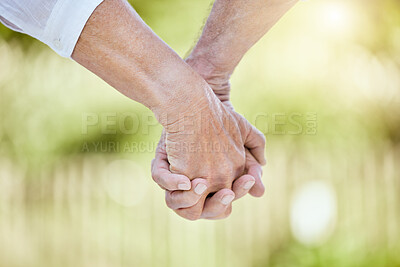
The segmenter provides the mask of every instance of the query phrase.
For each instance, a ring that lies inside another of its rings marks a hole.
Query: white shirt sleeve
[[[81,33],[87,21],[95,9],[104,0],[0,0],[0,22],[13,30],[27,34],[37,39],[46,44],[63,57],[71,57],[73,51]]]

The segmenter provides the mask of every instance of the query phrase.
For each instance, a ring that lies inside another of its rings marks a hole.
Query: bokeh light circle
[[[291,225],[291,229],[294,236],[298,241],[306,245],[319,245],[326,241],[332,234],[335,226],[337,213],[337,203],[336,194],[333,188],[329,183],[324,181],[315,180],[306,183],[297,190],[292,200],[290,213]]]

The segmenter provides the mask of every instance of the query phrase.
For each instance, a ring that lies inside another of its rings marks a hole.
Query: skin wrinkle
[[[229,101],[230,89],[229,79],[235,68],[249,48],[253,46],[298,0],[254,0],[250,1],[242,0],[216,0],[198,43],[192,50],[191,54],[187,57],[186,62],[203,77],[212,88],[214,92],[227,108],[234,109]],[[255,184],[251,190],[238,193],[239,198],[248,192],[257,197],[262,196],[265,190],[261,180],[262,171],[261,166],[250,152],[258,154],[264,151],[256,150],[256,144],[262,143],[263,148],[265,144],[265,137],[254,128],[250,127],[240,119],[236,121],[240,124],[241,133],[248,139],[246,154],[246,166],[245,170],[255,178]],[[203,213],[200,209],[203,204],[197,204],[190,208],[174,210],[180,215],[186,218],[193,219],[199,218],[216,219],[224,218],[231,213],[231,204],[226,208],[215,209],[214,195],[205,202]],[[238,179],[235,183],[241,182],[245,183],[248,176],[244,175]]]
[[[123,0],[105,0],[95,11],[87,23],[79,39],[72,57],[76,61],[96,74],[126,96],[143,104],[152,110],[165,129],[161,146],[165,146],[156,156],[162,155],[162,159],[157,159],[153,165],[153,172],[157,162],[167,160],[170,165],[168,170],[172,176],[182,174],[192,179],[200,177],[204,178],[208,187],[198,203],[198,209],[189,212],[192,219],[199,218],[207,194],[226,187],[231,188],[233,182],[236,178],[235,173],[245,168],[245,142],[242,127],[244,123],[237,123],[242,117],[232,109],[224,105],[215,95],[205,80],[160,39],[151,30],[140,18],[132,8]],[[182,150],[182,144],[220,143],[229,150],[214,150],[210,153],[202,149],[194,153]],[[190,134],[183,128],[184,124],[183,116],[193,116],[194,131]],[[153,173],[153,179],[160,182],[160,171]],[[171,188],[170,184],[163,188]],[[205,130],[209,134],[202,134]]]

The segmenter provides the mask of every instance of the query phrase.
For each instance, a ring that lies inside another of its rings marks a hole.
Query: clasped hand
[[[261,181],[262,172],[261,165],[265,164],[264,150],[265,144],[265,136],[253,126],[243,117],[235,112],[229,101],[229,81],[210,79],[203,76],[210,87],[207,99],[202,99],[193,107],[180,114],[178,119],[174,121],[164,129],[156,151],[155,158],[152,162],[152,176],[156,183],[166,191],[165,197],[167,206],[172,209],[179,215],[189,220],[206,219],[220,219],[228,217],[232,210],[232,201],[241,198],[249,192],[252,196],[261,197],[264,192],[264,187]],[[194,70],[199,66],[195,61],[187,60]]]
[[[262,170],[261,165],[265,164],[264,152],[265,138],[261,133],[239,114],[235,112],[229,100],[230,87],[229,78],[247,50],[256,43],[297,0],[277,1],[256,1],[251,5],[247,5],[245,1],[215,1],[210,16],[196,45],[186,63],[148,27],[136,12],[125,0],[108,0],[102,2],[90,17],[81,34],[71,57],[125,95],[151,109],[164,128],[152,165],[152,177],[165,191],[167,205],[182,217],[192,220],[201,218],[210,219],[219,219],[227,217],[231,212],[233,200],[238,199],[248,193],[259,198],[264,192],[264,187],[261,181]]]

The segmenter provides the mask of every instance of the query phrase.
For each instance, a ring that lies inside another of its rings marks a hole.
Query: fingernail
[[[246,191],[247,190],[251,188],[252,188],[255,183],[255,181],[248,181],[248,183],[247,181],[243,187]]]
[[[221,202],[223,205],[227,205],[231,203],[233,201],[234,197],[233,195],[227,195],[223,197],[221,201]]]
[[[204,184],[198,184],[195,188],[194,190],[196,194],[200,195],[204,193],[207,188],[208,187]]]
[[[181,183],[179,184],[178,185],[178,189],[181,190],[190,190],[191,186],[189,183]]]

